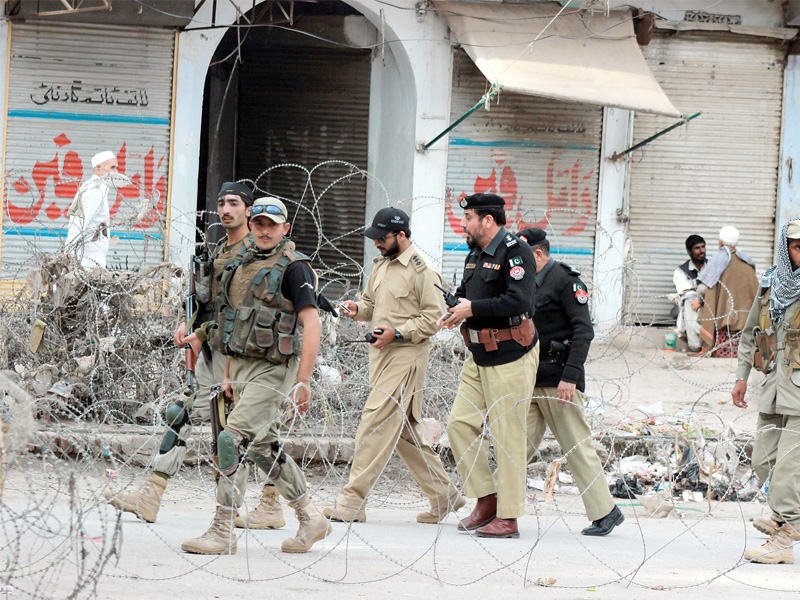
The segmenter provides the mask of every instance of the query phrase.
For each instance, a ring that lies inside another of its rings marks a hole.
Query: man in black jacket
[[[530,315],[534,290],[535,263],[529,246],[507,231],[503,198],[493,194],[480,193],[461,199],[460,206],[465,210],[462,224],[471,250],[466,259],[462,281],[455,295],[459,300],[438,322],[445,328],[460,327],[470,354],[464,363],[459,379],[459,385],[447,425],[448,434],[467,497],[477,498],[476,508],[457,526],[460,531],[474,531],[478,537],[519,538],[517,518],[525,514],[526,446],[526,416],[530,405],[538,359],[538,342]],[[493,443],[497,469],[495,474],[489,469],[488,456],[490,436]]]
[[[583,414],[585,382],[584,365],[594,333],[588,307],[588,292],[577,271],[551,258],[549,242],[541,229],[527,229],[518,234],[531,245],[536,265],[536,285],[534,322],[540,338],[541,352],[534,393],[527,419],[528,435],[528,457],[529,463],[544,433],[545,425],[549,426],[565,455],[580,492],[588,517],[593,523],[582,531],[584,535],[605,536],[625,520],[612,499],[601,464],[593,445],[591,433]]]

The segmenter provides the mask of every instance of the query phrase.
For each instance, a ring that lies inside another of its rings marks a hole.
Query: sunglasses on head
[[[250,216],[253,217],[265,212],[270,215],[285,215],[279,206],[273,205],[258,205],[251,208]]]

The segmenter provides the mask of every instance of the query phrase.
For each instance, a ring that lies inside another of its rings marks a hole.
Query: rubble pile
[[[26,284],[11,301],[3,302],[0,323],[5,335],[0,336],[0,370],[17,379],[37,401],[38,416],[48,419],[88,419],[110,423],[137,422],[143,408],[182,386],[181,355],[175,349],[172,336],[181,303],[182,271],[167,263],[143,268],[139,271],[85,270],[71,257],[64,255],[40,255],[40,266],[29,272]]]

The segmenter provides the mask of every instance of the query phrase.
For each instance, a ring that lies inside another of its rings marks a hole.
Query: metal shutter
[[[366,171],[367,159],[371,66],[369,52],[299,47],[274,47],[245,55],[240,77],[236,178],[255,180],[259,188],[288,200],[287,205],[293,225],[292,238],[301,250],[312,256],[314,266],[324,281],[349,279],[357,286],[364,259],[364,238],[360,234],[365,222],[366,180],[342,160]],[[304,169],[314,170],[310,180]],[[295,166],[274,168],[287,163]]]
[[[553,256],[580,269],[585,280],[590,282],[593,259],[602,119],[602,108],[563,102],[519,94],[501,93],[499,104],[493,102],[490,111],[478,110],[450,133],[444,227],[443,275],[447,281],[460,281],[467,249],[459,222],[463,213],[458,204],[459,198],[478,192],[493,192],[505,197],[509,230],[514,232],[534,225],[547,231]],[[486,91],[486,80],[463,50],[457,49],[454,54],[451,120],[458,118],[473,106]]]
[[[628,217],[634,272],[627,285],[626,312],[630,322],[666,322],[672,304],[664,296],[674,291],[672,271],[687,258],[684,243],[689,234],[700,234],[706,239],[709,257],[716,253],[719,227],[730,224],[741,230],[740,247],[754,258],[759,274],[772,264],[773,255],[785,47],[772,41],[742,39],[731,36],[686,36],[658,37],[642,50],[655,76],[674,104],[686,115],[700,111],[704,114],[681,128],[658,139],[632,155]],[[671,119],[638,113],[634,120],[634,141],[641,141],[675,122]]]
[[[57,252],[66,235],[68,220],[65,214],[81,181],[92,175],[91,156],[104,149],[116,152],[121,170],[139,184],[108,194],[112,217],[112,236],[108,259],[109,268],[134,268],[163,262],[172,96],[174,34],[168,30],[33,22],[14,24],[11,28],[11,46],[2,243],[2,278],[23,279],[35,252]]]

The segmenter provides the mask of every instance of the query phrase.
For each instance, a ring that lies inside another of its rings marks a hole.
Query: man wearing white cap
[[[108,202],[109,185],[107,174],[118,173],[118,160],[112,151],[104,151],[92,156],[93,176],[80,187],[68,211],[69,225],[65,250],[76,255],[84,268],[106,268],[109,240],[110,216]]]
[[[700,337],[705,348],[715,348],[713,356],[730,357],[737,357],[738,334],[743,330],[748,311],[758,290],[758,279],[755,273],[755,264],[751,257],[737,248],[740,232],[732,226],[725,226],[720,229],[719,240],[720,251],[712,257],[698,275],[697,299],[690,306],[695,310],[703,309],[700,315]]]
[[[757,431],[752,454],[752,467],[761,481],[770,480],[767,500],[771,513],[770,518],[755,518],[752,526],[771,537],[762,546],[745,551],[744,558],[754,563],[794,563],[793,541],[800,540],[800,400],[800,220],[794,220],[784,225],[778,242],[777,264],[766,271],[761,280],[760,291],[750,309],[739,346],[738,365],[732,399],[736,406],[746,409],[747,380],[753,367],[767,375],[759,393]]]

